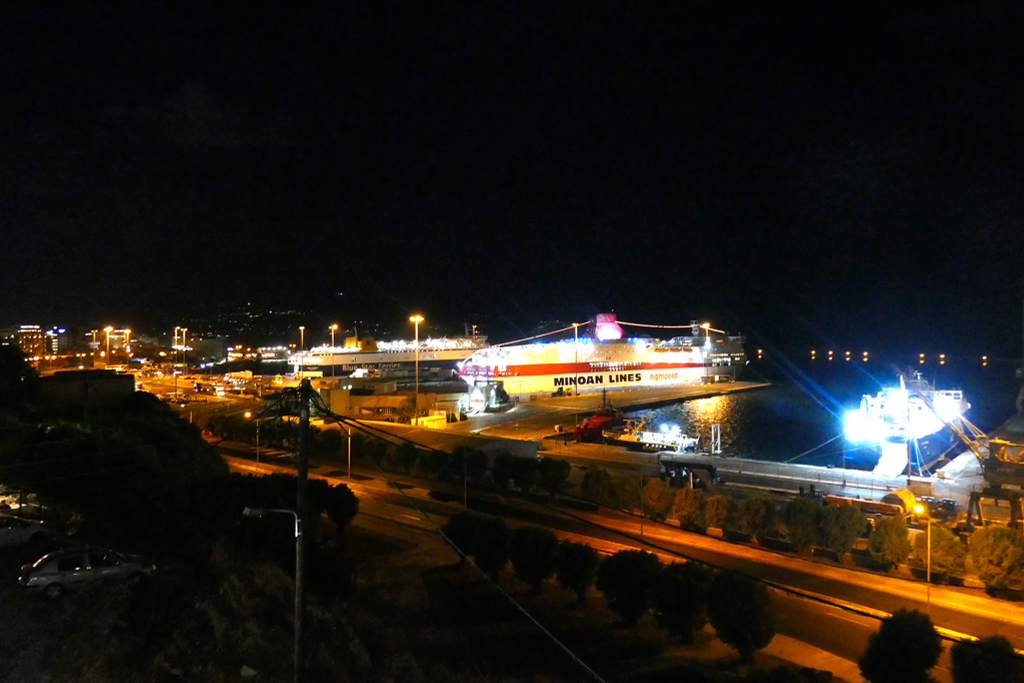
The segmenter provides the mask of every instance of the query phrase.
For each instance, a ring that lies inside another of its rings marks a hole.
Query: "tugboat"
[[[622,445],[635,450],[666,451],[682,452],[696,450],[699,442],[699,437],[691,437],[683,433],[678,425],[662,425],[659,430],[651,429],[648,417],[641,420],[629,420],[620,428],[610,428],[602,431],[602,436],[610,442]]]
[[[628,420],[622,416],[619,411],[609,404],[604,394],[602,405],[595,414],[583,420],[574,430],[577,442],[595,442],[600,441],[604,431],[624,428]]]

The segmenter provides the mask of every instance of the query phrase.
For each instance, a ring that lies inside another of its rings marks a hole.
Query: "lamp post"
[[[418,414],[419,410],[418,405],[418,390],[419,386],[418,373],[419,354],[418,331],[419,323],[424,321],[424,317],[418,314],[410,317],[409,321],[414,323],[415,329],[415,339],[414,343],[415,357],[414,365],[415,369],[414,406],[414,419]]]
[[[106,364],[110,364],[110,332],[112,332],[114,328],[110,326],[104,327],[104,331],[106,334]]]
[[[304,334],[305,326],[299,326],[300,336],[300,351],[304,351]]]
[[[172,374],[174,381],[174,393],[176,399],[178,391],[176,365],[176,358],[178,347],[178,332],[182,329],[178,326],[175,326],[174,331],[174,339],[172,345]]]
[[[578,390],[578,323],[573,323],[574,331],[574,387],[573,389],[574,395],[578,395],[579,391]]]
[[[927,600],[928,610],[930,614],[930,582],[931,548],[930,535],[932,517],[930,511],[926,518],[927,522],[926,541],[926,570]],[[925,510],[924,505],[916,504],[914,508],[915,512],[919,515],[923,514]]]
[[[348,467],[348,477],[351,481],[352,474],[351,476],[351,427],[345,424],[347,433],[347,445]]]
[[[300,562],[300,545],[301,534],[300,517],[296,511],[285,509],[276,509],[254,508],[245,507],[242,513],[244,517],[259,518],[269,513],[288,514],[294,516],[295,526],[296,554],[295,597],[295,632],[294,655],[294,683],[302,683],[304,678],[303,663],[303,617],[304,583],[302,579],[302,566]]]
[[[331,325],[330,329],[331,333],[331,376],[334,377],[335,371],[334,365],[335,365],[334,351],[335,339],[335,334],[339,326],[337,323]]]
[[[181,347],[183,370],[183,374],[187,375],[187,358],[186,353],[187,341],[186,343],[187,335],[187,328],[183,327],[181,329],[182,334],[181,343]]]
[[[256,462],[259,463],[260,461],[260,424],[261,420],[258,416],[256,419]],[[246,419],[252,419],[252,414],[250,411],[246,411],[244,415]]]

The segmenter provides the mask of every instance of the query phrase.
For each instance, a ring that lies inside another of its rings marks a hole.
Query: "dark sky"
[[[439,322],[504,321],[509,335],[544,318],[579,319],[602,309],[627,319],[668,323],[703,317],[783,345],[831,339],[840,344],[1019,353],[1024,274],[1022,127],[1024,120],[1024,11],[1018,3],[844,10],[823,2],[785,11],[739,3],[486,2],[254,3],[249,2],[69,3],[9,0],[0,5],[1,124],[0,149],[0,321],[143,322],[160,314],[183,315],[204,303],[246,301],[315,309],[329,316],[403,320],[414,309]]]

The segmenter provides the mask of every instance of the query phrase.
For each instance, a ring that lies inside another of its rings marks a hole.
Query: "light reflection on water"
[[[630,417],[649,416],[655,429],[662,424],[678,424],[687,435],[701,437],[701,449],[709,447],[712,424],[721,424],[722,455],[778,461],[794,459],[797,463],[871,469],[877,461],[878,453],[872,449],[847,445],[842,433],[842,412],[858,407],[862,394],[878,392],[879,384],[861,368],[808,368],[808,379],[825,392],[827,399],[823,401],[806,388],[808,384],[798,386],[790,379],[773,379],[773,387],[700,399],[658,408],[631,412]],[[984,430],[993,429],[1012,414],[1018,384],[1012,380],[1012,370],[962,367],[939,380],[939,388],[961,387],[973,407],[967,416]],[[885,384],[898,385],[898,380],[892,372],[880,367],[874,376],[884,378]],[[824,406],[839,406],[834,414]]]

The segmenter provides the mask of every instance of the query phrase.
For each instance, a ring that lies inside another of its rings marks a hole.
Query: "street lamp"
[[[295,526],[296,553],[295,594],[295,632],[294,655],[294,679],[296,683],[300,683],[303,679],[303,623],[304,583],[302,579],[303,567],[299,560],[302,556],[299,548],[301,535],[300,519],[298,513],[292,510],[284,509],[270,509],[245,507],[242,513],[244,517],[259,518],[269,513],[288,514],[294,516]]]
[[[335,371],[335,359],[334,354],[335,338],[335,334],[339,326],[336,323],[331,325],[330,329],[331,333],[331,376],[334,377]]]
[[[926,571],[927,599],[928,609],[930,614],[930,586],[931,544],[930,540],[931,534],[931,524],[932,518],[930,512],[927,516],[926,559]],[[925,511],[924,505],[916,504],[914,510],[917,515],[922,515]]]
[[[300,336],[300,351],[304,351],[304,334],[305,326],[299,326]]]
[[[418,314],[410,317],[409,321],[414,323],[415,329],[415,340],[414,344],[415,354],[415,377],[414,400],[414,417],[418,415],[418,390],[419,386],[418,373],[419,351],[418,336],[418,331],[419,323],[425,321],[422,316]]]
[[[183,327],[181,329],[182,334],[181,343],[181,348],[183,369],[183,373],[187,376],[187,360],[186,353],[187,341],[186,343],[187,335],[187,328]]]
[[[104,330],[106,334],[106,363],[109,364],[110,362],[110,332],[112,332],[114,328],[110,326],[106,326]]]
[[[578,387],[578,323],[573,323],[574,331],[574,386],[573,391],[574,395],[578,395],[579,392]]]
[[[260,424],[261,420],[258,416],[256,419],[256,462],[259,463],[260,461]],[[252,419],[253,415],[250,411],[246,411],[244,415],[246,419]]]

